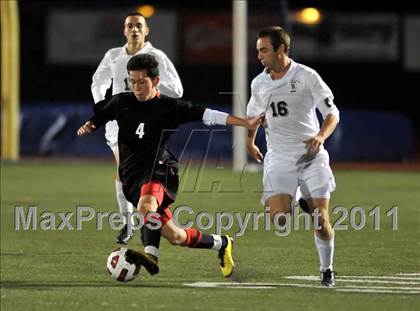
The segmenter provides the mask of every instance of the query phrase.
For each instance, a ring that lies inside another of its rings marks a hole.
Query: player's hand
[[[263,122],[265,118],[265,114],[263,113],[262,113],[258,116],[253,118],[247,119],[246,126],[246,128],[251,129],[249,130],[254,130],[258,128]]]
[[[259,163],[263,160],[263,155],[260,151],[258,147],[254,144],[250,145],[248,145],[247,148],[248,153],[253,159]]]
[[[91,133],[96,127],[94,123],[90,121],[87,121],[85,124],[78,129],[77,134],[79,136],[83,136]]]
[[[320,135],[317,135],[313,137],[304,141],[303,141],[306,145],[307,150],[308,148],[308,154],[315,154],[319,152],[321,145],[323,145],[325,141],[324,137]]]

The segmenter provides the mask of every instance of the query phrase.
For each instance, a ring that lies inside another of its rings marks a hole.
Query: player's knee
[[[147,202],[145,202],[139,205],[139,210],[141,214],[145,215],[150,212],[153,212],[153,205]]]
[[[321,214],[318,217],[318,226],[314,229],[322,236],[327,236],[329,235],[332,228],[331,223],[330,225],[329,217],[325,215]]]
[[[156,199],[152,196],[148,195],[141,198],[138,207],[139,209],[142,214],[145,215],[150,212],[156,212],[158,207],[158,205]]]

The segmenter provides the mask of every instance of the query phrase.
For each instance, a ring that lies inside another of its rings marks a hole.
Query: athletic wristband
[[[208,126],[217,125],[226,125],[229,114],[227,113],[216,110],[206,109],[203,115],[203,123]]]

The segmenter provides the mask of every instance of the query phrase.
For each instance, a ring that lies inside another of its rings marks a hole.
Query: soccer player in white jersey
[[[264,158],[264,163],[262,204],[269,207],[272,221],[278,221],[281,226],[285,223],[285,217],[274,217],[279,213],[289,213],[298,185],[301,190],[303,199],[307,202],[311,211],[317,208],[320,215],[318,219],[320,229],[315,228],[315,242],[320,258],[321,284],[328,287],[335,286],[335,278],[333,270],[334,232],[329,220],[329,205],[330,193],[335,190],[335,180],[329,164],[329,155],[323,146],[324,142],[333,132],[339,120],[339,112],[333,102],[333,95],[330,89],[315,70],[294,61],[288,56],[290,45],[290,35],[280,27],[275,26],[266,28],[260,31],[256,45],[259,59],[265,68],[251,83],[251,96],[247,109],[247,117],[254,117],[265,111],[265,129],[267,145],[267,153]],[[256,130],[248,130],[247,150],[251,157],[258,161],[263,159],[261,152],[255,144]],[[323,121],[320,127],[316,114],[317,108],[323,116]]]
[[[158,87],[159,92],[164,95],[176,98],[182,97],[183,93],[182,83],[174,66],[165,53],[158,49],[154,48],[150,42],[144,41],[149,32],[149,28],[146,20],[144,16],[138,13],[132,13],[127,15],[124,26],[124,35],[127,41],[124,46],[111,49],[107,51],[93,76],[91,88],[94,102],[97,103],[105,99],[106,92],[112,83],[112,95],[130,91],[128,79],[127,64],[129,60],[133,55],[146,53],[154,56],[157,60],[159,64],[160,80]],[[106,131],[105,135],[107,142],[113,153],[117,166],[117,171],[115,184],[116,190],[116,196],[120,212],[123,217],[124,226],[117,237],[117,242],[121,244],[125,244],[130,240],[133,235],[132,230],[127,230],[127,215],[133,214],[133,206],[125,197],[122,188],[122,184],[118,172],[119,161],[118,138],[118,125],[116,121],[111,121],[106,124]]]

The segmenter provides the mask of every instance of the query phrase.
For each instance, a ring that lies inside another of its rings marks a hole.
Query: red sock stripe
[[[193,228],[188,228],[183,230],[187,233],[187,238],[185,242],[185,245],[189,247],[193,247],[195,246],[201,241],[202,237],[202,232]]]
[[[186,240],[183,244],[187,246],[189,246],[190,245],[191,237],[194,233],[195,232],[190,232],[194,229],[190,228],[185,229],[184,230],[186,233]]]
[[[198,234],[198,236],[195,243],[192,245],[195,246],[199,243],[201,242],[202,236],[203,235],[202,232],[197,230]]]

